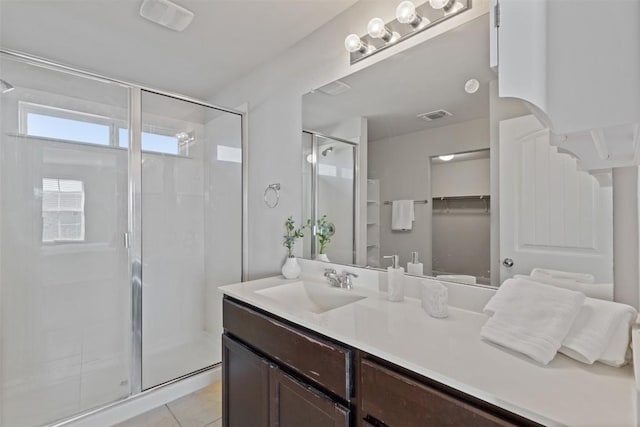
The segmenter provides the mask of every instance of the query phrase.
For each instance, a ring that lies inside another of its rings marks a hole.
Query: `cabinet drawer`
[[[267,316],[252,309],[225,298],[223,305],[223,321],[224,329],[244,342],[316,384],[349,402],[351,397],[351,350],[329,341],[294,328],[282,322]]]
[[[363,360],[361,368],[362,417],[370,416],[390,427],[399,426],[466,426],[483,427],[512,426],[516,425],[463,401],[368,360]]]

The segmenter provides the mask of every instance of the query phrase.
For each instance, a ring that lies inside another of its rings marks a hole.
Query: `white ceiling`
[[[140,0],[0,0],[0,46],[50,59],[107,76],[204,99],[213,95],[225,85],[296,43],[353,4],[357,0],[174,0],[178,4],[196,13],[193,22],[184,32],[175,32],[150,22],[139,16]]]
[[[304,95],[303,110],[303,124],[305,129],[320,131],[333,126],[347,119],[360,116],[368,118],[368,140],[372,141],[470,120],[489,117],[489,82],[495,77],[489,66],[488,16],[484,15],[458,28],[339,80],[349,85],[353,89],[338,95],[330,96],[317,91]],[[439,109],[448,110],[453,116],[429,122],[416,118],[418,114],[429,112]],[[471,77],[480,81],[480,89],[474,94],[467,94],[464,90],[464,84]]]

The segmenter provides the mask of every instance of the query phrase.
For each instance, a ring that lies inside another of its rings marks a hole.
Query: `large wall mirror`
[[[304,245],[304,257],[342,264],[386,268],[385,255],[397,255],[410,274],[433,276],[463,283],[496,286],[516,274],[528,275],[536,268],[586,273],[599,283],[613,282],[612,231],[612,187],[606,174],[597,177],[581,170],[575,159],[550,144],[549,133],[520,101],[500,99],[495,92],[496,76],[489,68],[488,16],[483,16],[398,54],[303,95],[303,215],[315,224],[313,235],[307,235]]]

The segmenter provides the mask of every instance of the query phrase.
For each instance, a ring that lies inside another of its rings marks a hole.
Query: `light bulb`
[[[453,6],[454,0],[429,0],[429,3],[432,8],[437,10],[450,7],[451,7],[452,4]]]
[[[371,19],[368,24],[367,29],[369,35],[373,38],[379,38],[384,39],[384,37],[390,33],[382,19],[377,17]]]
[[[449,161],[451,160],[456,156],[452,154],[448,155],[443,155],[439,156],[439,159],[443,161]]]
[[[413,2],[408,0],[400,3],[396,10],[396,17],[398,22],[415,26],[419,25],[423,19],[423,18],[417,15],[415,6]]]
[[[478,80],[474,78],[470,79],[465,83],[464,88],[467,93],[472,94],[476,92],[479,88],[480,85]]]
[[[358,52],[362,52],[366,51],[366,45],[361,41],[360,37],[356,34],[349,34],[345,39],[345,47],[349,52],[353,53]]]

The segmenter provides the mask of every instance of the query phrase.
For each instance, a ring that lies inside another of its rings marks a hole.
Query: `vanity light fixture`
[[[371,19],[368,24],[367,31],[370,36],[375,39],[381,39],[387,43],[394,41],[400,36],[395,34],[387,27],[382,19],[377,17]]]
[[[358,52],[364,54],[368,52],[369,46],[361,40],[361,38],[356,34],[349,34],[345,39],[345,47],[350,53],[354,53]]]
[[[411,1],[407,0],[400,3],[396,9],[396,19],[401,23],[410,25],[415,28],[423,23],[423,21],[428,24],[431,21],[417,14],[415,4]]]
[[[439,159],[446,162],[452,160],[455,156],[454,154],[451,154],[447,155],[443,155],[439,156]]]
[[[456,1],[450,8],[446,8],[443,15],[447,16],[452,15],[456,13],[464,8],[464,5],[461,3]]]
[[[423,0],[417,4],[410,0],[404,0],[399,3],[395,11],[395,19],[386,23],[379,17],[372,18],[367,24],[367,33],[361,36],[350,34],[345,40],[345,47],[350,54],[350,63],[353,64],[367,57],[383,50],[438,24],[471,8],[473,0]]]
[[[437,10],[441,9],[445,9],[446,10],[454,5],[455,1],[456,0],[429,0],[429,3],[432,8]]]

